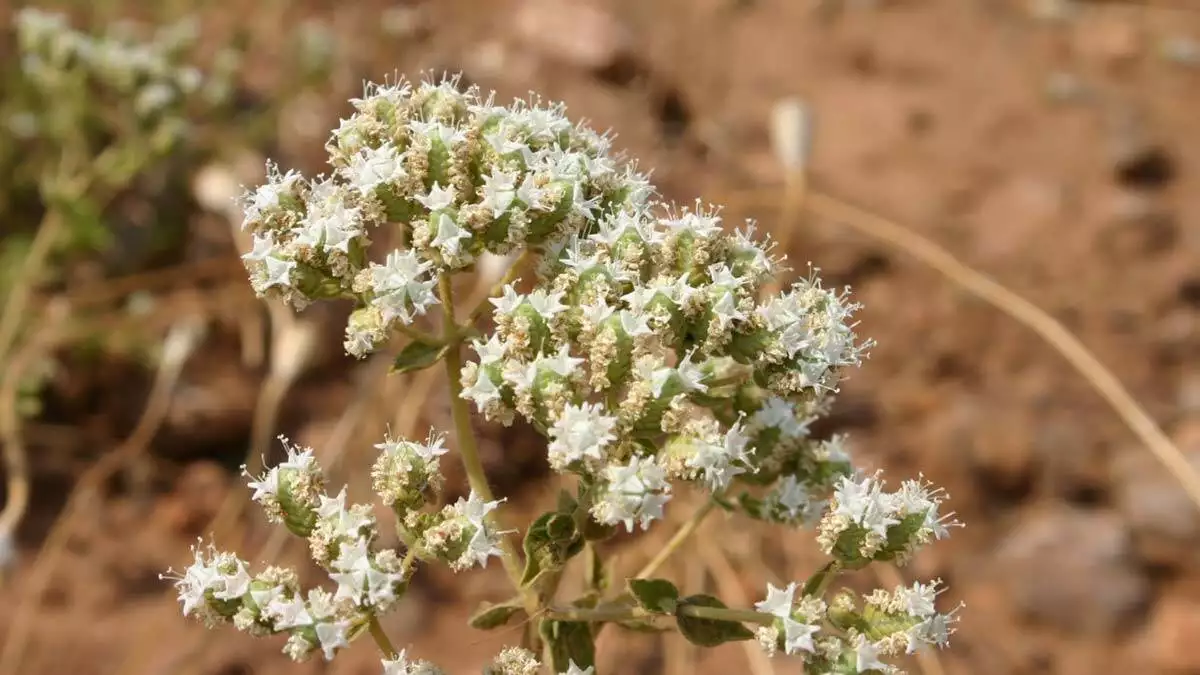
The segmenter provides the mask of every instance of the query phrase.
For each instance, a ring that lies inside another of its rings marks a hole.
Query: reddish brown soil
[[[341,42],[329,92],[292,103],[274,153],[286,165],[319,162],[321,141],[361,79],[430,68],[456,70],[505,97],[534,89],[619,134],[618,145],[640,158],[669,198],[726,202],[730,223],[752,216],[769,228],[796,227],[791,258],[819,265],[831,284],[850,283],[864,305],[861,331],[880,343],[838,402],[832,425],[850,433],[860,458],[897,479],[922,473],[948,489],[966,529],[921,555],[905,575],[943,577],[952,589],[943,602],[967,601],[957,640],[940,658],[944,672],[980,675],[1023,673],[1200,673],[1194,642],[1200,635],[1200,529],[1193,509],[1104,402],[1064,360],[1031,332],[910,259],[831,222],[780,223],[773,188],[781,183],[765,132],[772,103],[800,95],[817,114],[812,184],[904,222],[1053,314],[1082,339],[1200,466],[1200,70],[1160,57],[1163,40],[1200,35],[1200,9],[1189,2],[1084,2],[1075,17],[1060,24],[1033,19],[1024,1],[950,0],[811,3],[799,0],[622,0],[595,4],[608,14],[574,18],[568,3],[536,3],[533,20],[581,32],[575,41],[554,38],[563,28],[523,30],[512,14],[519,2],[430,1],[417,25],[399,38],[379,33],[379,3],[306,3]],[[156,573],[186,563],[187,547],[231,485],[244,448],[261,373],[240,366],[235,333],[217,328],[191,367],[153,452],[154,486],[140,497],[119,485],[87,508],[37,610],[21,673],[374,673],[375,656],[367,643],[330,666],[289,664],[276,643],[247,639],[230,629],[211,634],[182,619]],[[34,450],[34,510],[21,533],[19,566],[0,591],[0,637],[5,637],[47,530],[82,468],[125,436],[141,408],[149,376],[133,365],[82,365],[59,375]],[[453,673],[472,672],[514,634],[470,632],[463,621],[477,601],[503,592],[499,570],[460,578],[433,572],[388,626],[399,641]],[[729,584],[756,600],[767,580],[803,578],[816,565],[807,534],[784,538],[729,521],[712,523],[702,535],[727,553],[687,557],[672,570],[691,590]],[[289,397],[279,429],[319,448],[353,395],[349,362],[337,354],[338,316],[330,316],[322,355]],[[701,658],[651,637],[607,638],[601,646],[603,673],[749,672],[741,648],[729,645]],[[275,58],[283,29],[297,23],[241,6],[206,17],[215,40],[241,20],[258,37],[248,83],[265,96],[290,65]],[[487,429],[489,461],[522,511],[551,490],[523,433]],[[381,388],[339,476],[359,489],[369,440],[414,385],[408,380]],[[634,569],[661,540],[622,544],[622,570]],[[1087,93],[1057,101],[1047,91],[1062,73],[1076,77]],[[445,407],[433,401],[425,407],[427,423],[444,424]],[[796,665],[780,659],[776,672],[796,672]],[[210,214],[196,227],[222,228]],[[246,551],[265,540],[253,532]]]

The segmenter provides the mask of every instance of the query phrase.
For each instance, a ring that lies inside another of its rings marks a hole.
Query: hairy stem
[[[461,397],[462,387],[461,379],[462,361],[460,350],[463,334],[455,318],[453,293],[450,276],[444,273],[439,279],[439,293],[444,313],[443,338],[449,347],[446,351],[444,361],[449,387],[450,404],[458,449],[471,489],[482,499],[489,502],[495,499],[479,454],[475,436],[471,426],[470,413],[465,400]],[[515,589],[520,590],[530,616],[534,616],[538,608],[537,598],[520,586],[523,573],[521,560],[509,537],[501,536],[499,544],[502,562]],[[489,517],[495,523],[494,515]]]
[[[656,572],[698,528],[716,505],[716,500],[710,499],[703,504],[675,534],[667,543],[634,577],[638,578],[647,578]]]
[[[546,611],[546,618],[559,621],[574,622],[619,622],[637,620],[652,620],[663,615],[650,612],[639,607],[630,607],[619,605],[602,605],[595,608],[553,608]],[[702,606],[689,604],[683,604],[677,609],[676,616],[723,621],[769,625],[775,621],[775,615],[750,610]]]
[[[399,656],[397,652],[376,616],[372,614],[369,620],[369,631],[376,644],[388,660],[392,660]]]

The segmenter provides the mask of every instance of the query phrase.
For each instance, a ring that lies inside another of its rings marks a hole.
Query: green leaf
[[[547,524],[551,518],[558,514],[554,512],[547,512],[538,517],[530,526],[525,535],[523,542],[523,548],[526,559],[526,564],[521,583],[523,587],[529,586],[552,562],[550,551],[552,540],[547,531]]]
[[[392,367],[392,373],[402,373],[424,369],[438,362],[446,352],[448,346],[440,344],[432,344],[416,341],[407,344],[396,357]]]
[[[469,619],[469,626],[481,630],[489,630],[507,625],[517,614],[525,614],[524,606],[520,598],[514,598],[502,603],[494,604],[485,602],[480,607]]]
[[[827,579],[831,576],[835,576],[840,573],[840,564],[836,561],[830,561],[808,579],[803,588],[802,595],[820,595],[817,591],[828,585]]]
[[[572,516],[561,513],[556,513],[547,521],[546,530],[548,535],[553,543],[560,545],[569,546],[578,536],[574,520]]]
[[[679,591],[671,582],[663,579],[630,579],[627,584],[630,593],[641,607],[650,612],[665,614],[674,614],[679,600]]]
[[[687,606],[726,608],[725,604],[715,597],[708,595],[700,594],[687,597],[679,601],[676,613],[677,626],[682,636],[693,644],[706,647],[713,647],[728,642],[754,639],[754,634],[741,623],[734,621],[726,621],[693,617],[685,615],[682,611]]]
[[[556,572],[562,569],[570,558],[579,553],[584,545],[584,540],[577,530],[573,516],[566,514],[552,511],[542,514],[530,527],[523,542],[523,547],[526,557],[526,565],[521,582],[523,587],[531,587],[543,575]]]
[[[594,640],[590,624],[585,622],[563,622],[551,620],[543,620],[539,627],[539,633],[549,647],[553,672],[566,672],[572,662],[578,667],[584,669],[594,666],[595,659]]]

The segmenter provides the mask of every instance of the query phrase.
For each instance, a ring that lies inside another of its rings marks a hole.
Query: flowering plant
[[[380,644],[385,674],[442,672],[393,648],[378,619],[398,602],[421,565],[443,563],[460,572],[500,558],[513,583],[514,598],[477,613],[471,625],[484,630],[520,620],[527,626],[522,646],[504,650],[486,672],[498,674],[593,673],[595,635],[605,626],[674,626],[686,640],[705,646],[756,638],[767,652],[799,656],[809,673],[897,673],[888,658],[947,641],[955,617],[935,610],[939,581],[861,595],[831,588],[838,576],[878,561],[899,563],[958,523],[940,512],[945,494],[916,479],[889,492],[879,476],[854,469],[841,436],[817,441],[807,429],[828,407],[846,368],[858,365],[870,344],[856,337],[848,293],[825,289],[814,271],[781,293],[760,301],[760,290],[783,270],[768,241],[756,239],[753,226],[728,233],[714,209],[663,207],[636,167],[611,154],[609,138],[565,119],[563,108],[535,100],[501,106],[452,80],[371,86],[328,141],[332,174],[312,180],[271,167],[268,182],[247,196],[245,227],[253,233],[253,249],[244,256],[254,290],[300,309],[315,301],[348,297],[357,303],[346,330],[345,350],[360,358],[403,334],[409,340],[395,361],[399,371],[443,363],[450,382],[456,448],[470,481],[470,495],[452,504],[442,503],[445,437],[433,431],[423,442],[385,437],[371,473],[374,492],[395,515],[401,549],[383,547],[371,505],[347,504],[345,489],[331,497],[312,451],[283,441],[288,459],[249,482],[268,518],[308,541],[312,558],[337,588],[302,589],[294,571],[273,566],[255,573],[235,554],[197,547],[194,563],[175,579],[184,614],[260,635],[287,635],[286,654],[301,660],[319,651],[328,659],[368,632]],[[710,595],[685,595],[667,579],[634,578],[615,594],[597,583],[588,595],[570,601],[558,598],[563,569],[575,555],[597,556],[593,542],[654,525],[684,482],[710,495],[707,504],[787,528],[813,527],[829,563],[808,577],[768,591],[755,608],[732,608]],[[546,437],[549,467],[574,478],[575,489],[523,530],[520,550],[496,519],[501,506],[489,486],[470,427],[470,408],[505,425],[522,418]],[[452,278],[470,269],[484,252],[537,260],[531,285],[508,278],[490,299],[493,330],[483,335],[474,325],[487,305],[463,319],[455,310]],[[434,336],[416,325],[439,307],[442,331]],[[371,247],[375,237],[395,240],[390,251]],[[460,351],[466,344],[476,356],[464,364]]]

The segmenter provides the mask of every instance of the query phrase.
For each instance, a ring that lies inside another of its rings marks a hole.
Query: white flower
[[[593,303],[581,305],[582,315],[585,321],[592,326],[598,326],[614,314],[615,308],[609,306],[603,297],[597,297]]]
[[[710,489],[715,492],[725,488],[735,476],[745,473],[745,469],[735,463],[744,463],[746,459],[745,450],[750,438],[745,435],[739,422],[729,429],[719,443],[703,439],[698,439],[696,453],[688,459],[688,466],[692,468],[702,470]]]
[[[707,386],[702,382],[705,376],[698,366],[691,362],[692,353],[688,353],[675,368],[667,367],[654,370],[651,376],[651,388],[655,397],[662,396],[664,388],[669,381],[676,381],[683,393],[687,393],[696,391],[703,392],[707,391]]]
[[[689,232],[701,238],[708,238],[719,232],[721,218],[713,214],[707,214],[700,212],[687,211],[678,218],[666,220],[665,225],[679,232]]]
[[[575,371],[578,366],[584,362],[584,359],[569,356],[569,345],[563,344],[559,349],[554,356],[548,356],[540,355],[536,360],[536,365],[546,369],[562,377],[567,378]]]
[[[236,559],[233,572],[220,574],[219,579],[222,583],[222,587],[213,591],[213,598],[224,600],[232,600],[240,598],[249,591],[251,580],[244,562]]]
[[[494,218],[499,218],[512,204],[516,196],[515,187],[515,175],[493,167],[491,173],[484,177],[484,184],[480,189],[482,196],[481,206],[490,209]]]
[[[631,337],[637,337],[647,335],[654,333],[648,324],[647,318],[644,314],[627,310],[621,310],[619,317],[622,330]]]
[[[472,347],[479,357],[479,361],[480,365],[487,365],[498,362],[505,356],[505,347],[498,335],[492,334],[486,342],[476,340],[472,342]]]
[[[409,675],[409,663],[406,657],[406,650],[400,650],[395,659],[390,660],[386,659],[382,659],[383,675]]]
[[[768,503],[781,509],[783,518],[788,521],[802,520],[806,521],[819,515],[813,512],[824,507],[818,502],[814,502],[803,484],[793,475],[783,476],[768,498]]]
[[[346,495],[346,488],[344,487],[334,499],[322,494],[320,498],[320,503],[316,510],[319,517],[329,521],[333,524],[333,536],[358,539],[360,530],[373,524],[370,517],[353,509],[347,509],[345,505]]]
[[[472,401],[478,410],[484,410],[490,402],[502,400],[501,391],[485,369],[479,368],[476,372],[475,381],[461,391],[461,397]]]
[[[416,200],[427,208],[431,212],[444,210],[452,205],[455,200],[454,188],[447,189],[442,187],[435,181],[426,195],[414,195]]]
[[[712,311],[721,331],[727,330],[734,321],[742,321],[746,318],[744,313],[738,310],[736,300],[732,293],[726,292],[713,306]]]
[[[182,577],[172,577],[170,570],[167,575],[160,575],[160,578],[174,578],[178,599],[182,606],[182,612],[184,616],[189,616],[199,607],[206,603],[206,593],[222,586],[219,572],[215,564],[215,551],[208,549],[213,555],[214,560],[206,558],[202,550],[197,546],[192,548],[194,559],[193,564],[186,568]]]
[[[496,308],[497,313],[504,315],[511,315],[525,300],[524,296],[516,292],[512,284],[505,284],[501,297],[491,298],[489,300]]]
[[[407,175],[403,168],[403,153],[398,153],[395,147],[388,141],[376,148],[364,148],[353,156],[348,167],[344,172],[351,186],[357,189],[360,195],[370,195],[378,186],[388,184],[406,177]]]
[[[433,263],[420,260],[413,251],[393,251],[387,256],[384,266],[372,263],[369,269],[371,284],[376,296],[372,303],[383,310],[385,322],[398,318],[405,323],[412,323],[412,314],[407,303],[411,303],[413,310],[419,314],[423,314],[429,305],[437,303],[438,299],[431,290],[435,282],[426,275]]]
[[[347,638],[347,631],[351,625],[348,621],[319,622],[314,627],[317,638],[326,660],[331,660],[337,649],[350,647]]]
[[[603,414],[601,406],[589,403],[580,405],[568,404],[549,430],[550,443],[548,449],[551,467],[561,470],[573,463],[590,459],[599,462],[604,461],[604,448],[617,438],[614,433],[618,419]]]
[[[864,637],[860,636],[856,645],[855,644],[854,663],[856,672],[861,673],[868,672],[872,670],[882,670],[886,672],[888,668],[888,665],[879,660],[880,650],[873,644]]]
[[[440,249],[445,257],[456,257],[461,251],[461,241],[472,238],[470,232],[463,228],[449,215],[445,213],[440,213],[436,216],[437,228],[437,235],[431,240],[431,245]]]
[[[929,584],[922,584],[918,582],[914,582],[911,588],[905,587],[898,588],[895,593],[896,598],[903,606],[904,611],[913,616],[924,619],[936,614],[935,605],[936,598],[939,593],[937,581]]]
[[[530,294],[525,299],[537,313],[546,320],[551,320],[558,314],[567,309],[566,305],[561,302],[565,294],[561,291],[553,292],[548,292],[540,288],[535,290]]]
[[[276,285],[285,288],[291,287],[291,274],[296,266],[296,261],[286,260],[273,256],[269,256],[264,259],[265,267],[265,278],[262,288],[266,289]]]
[[[473,565],[486,567],[488,558],[501,555],[499,545],[499,534],[492,529],[487,521],[487,515],[499,506],[500,501],[485,501],[472,490],[466,500],[461,498],[452,506],[452,511],[466,523],[474,531],[464,551],[456,563],[456,569],[465,569]]]
[[[685,392],[691,392],[696,391],[703,392],[707,391],[707,386],[703,384],[704,375],[698,366],[691,361],[694,352],[686,355],[682,361],[676,366],[675,370]]]
[[[279,467],[273,467],[268,470],[260,477],[254,480],[248,482],[248,486],[254,491],[250,499],[256,503],[265,504],[270,503],[276,499],[278,490]]]
[[[308,611],[307,605],[301,597],[294,597],[289,600],[277,599],[266,608],[266,613],[275,619],[274,623],[277,630],[285,630],[296,627],[311,625],[315,621]]]
[[[785,616],[783,620],[784,628],[784,649],[786,654],[794,654],[799,651],[815,652],[815,646],[812,635],[820,630],[819,626],[797,621]]]
[[[274,254],[276,249],[276,243],[270,235],[262,234],[254,234],[252,237],[252,250],[246,253],[241,256],[243,260],[254,261],[263,261]]]
[[[755,607],[758,611],[769,614],[782,619],[790,618],[792,611],[797,584],[793,582],[784,588],[778,588],[768,582],[767,596],[765,600],[756,603]]]
[[[636,523],[646,530],[652,521],[662,517],[664,505],[670,500],[670,486],[665,477],[665,471],[655,463],[654,457],[644,458],[634,455],[626,465],[609,465],[605,470],[606,487],[598,500],[592,507],[592,513],[598,522],[605,524],[622,523],[631,533]]]

